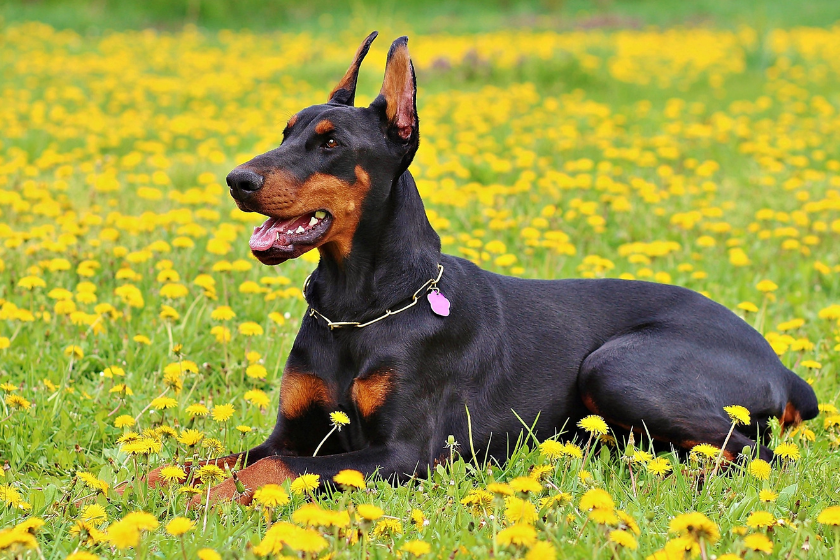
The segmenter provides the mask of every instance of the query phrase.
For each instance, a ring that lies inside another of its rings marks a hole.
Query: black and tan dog
[[[428,221],[409,167],[419,143],[415,76],[404,36],[391,45],[381,93],[368,107],[353,107],[358,69],[376,33],[362,43],[351,66],[326,103],[304,109],[288,120],[281,146],[236,168],[226,179],[238,208],[270,217],[250,238],[251,251],[265,265],[276,265],[317,247],[322,257],[304,292],[309,305],[282,376],[280,410],[275,428],[265,443],[247,452],[237,477],[247,490],[241,495],[232,479],[214,488],[212,498],[249,500],[254,488],[312,472],[327,481],[344,468],[396,478],[422,473],[445,454],[447,436],[468,442],[468,406],[476,455],[504,461],[523,427],[517,416],[534,425],[537,438],[549,438],[592,412],[603,416],[617,432],[637,431],[682,450],[702,442],[721,446],[731,425],[723,406],[745,405],[754,421],[733,433],[724,452],[731,460],[747,445],[767,460],[773,455],[764,445],[771,416],[788,426],[818,414],[813,389],[782,364],[763,337],[726,308],[692,291],[668,285],[611,279],[534,281],[496,275],[440,251],[440,239]],[[330,429],[330,412],[341,410],[349,416],[351,424],[328,439],[316,458],[312,453]],[[236,454],[223,460],[230,466],[244,456]]]

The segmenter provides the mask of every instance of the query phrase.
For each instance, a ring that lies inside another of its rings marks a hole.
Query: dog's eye
[[[337,141],[333,138],[330,138],[321,146],[328,149],[331,149],[337,147],[338,145]]]

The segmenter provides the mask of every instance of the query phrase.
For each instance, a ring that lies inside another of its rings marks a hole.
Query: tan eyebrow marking
[[[296,122],[298,118],[298,115],[296,114],[292,116],[287,123],[287,128],[292,128]]]
[[[314,130],[318,134],[324,134],[333,131],[335,127],[331,121],[327,120],[321,120],[316,126]]]

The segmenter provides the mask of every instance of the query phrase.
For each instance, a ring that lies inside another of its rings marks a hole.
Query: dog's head
[[[317,248],[339,262],[348,255],[363,212],[376,212],[377,206],[387,199],[392,183],[408,168],[419,144],[415,75],[407,47],[407,36],[394,41],[388,54],[384,80],[380,93],[369,107],[354,107],[356,84],[360,65],[377,35],[374,31],[361,44],[349,69],[331,93],[327,103],[306,108],[294,115],[287,123],[280,146],[237,167],[226,177],[230,192],[240,210],[265,214],[269,218],[255,230],[249,242],[253,254],[264,264],[275,265]]]

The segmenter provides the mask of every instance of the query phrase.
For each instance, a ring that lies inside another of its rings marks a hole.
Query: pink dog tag
[[[427,298],[434,313],[440,316],[447,317],[450,313],[450,301],[438,290],[434,290],[428,293]]]

